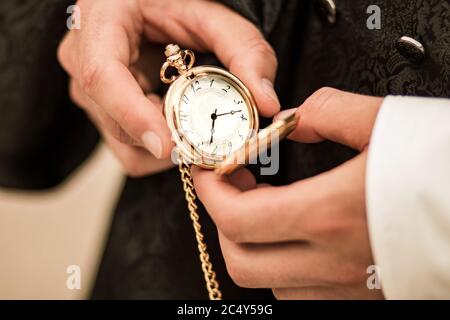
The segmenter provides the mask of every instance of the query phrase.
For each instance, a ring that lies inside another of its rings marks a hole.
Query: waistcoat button
[[[315,2],[315,6],[316,10],[320,16],[327,24],[331,25],[335,24],[337,16],[337,11],[335,3],[333,0],[316,0]]]
[[[397,40],[396,45],[397,50],[406,58],[415,63],[419,63],[423,61],[425,57],[425,50],[423,45],[418,41],[410,37],[406,36],[402,36]]]

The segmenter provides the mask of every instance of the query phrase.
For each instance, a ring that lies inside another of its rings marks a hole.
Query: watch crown
[[[165,55],[167,58],[176,54],[180,52],[181,50],[179,46],[175,44],[168,44],[165,49]]]
[[[160,79],[165,83],[170,83],[176,80],[176,78],[179,76],[173,75],[169,78],[166,77],[166,72],[167,68],[171,67],[176,68],[180,76],[186,72],[192,67],[194,63],[195,57],[193,52],[189,50],[181,50],[179,46],[175,44],[168,44],[165,48],[165,52],[166,60],[161,68],[160,73]]]

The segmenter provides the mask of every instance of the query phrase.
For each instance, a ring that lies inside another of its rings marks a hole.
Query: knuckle
[[[104,71],[104,69],[101,64],[95,61],[91,61],[82,66],[81,71],[81,76],[80,83],[81,87],[88,95],[92,95],[98,85]]]
[[[271,45],[259,34],[249,40],[244,52],[237,53],[231,58],[230,65],[230,69],[237,70],[245,68],[248,60],[254,60],[255,56],[261,57],[267,65],[274,66],[276,70],[278,63],[275,52]],[[241,58],[244,56],[246,58]]]
[[[256,52],[261,55],[265,57],[264,58],[270,60],[268,61],[276,64],[277,62],[276,55],[274,50],[270,44],[265,40],[259,37],[250,42],[250,51],[252,51]]]
[[[240,235],[240,232],[238,231],[236,227],[231,225],[232,226],[228,226],[222,229],[222,232],[227,239],[233,242],[238,243],[242,242]]]
[[[57,51],[57,58],[62,67],[67,71],[69,69],[68,62],[69,64],[69,59],[68,55],[70,50],[68,50],[67,36],[59,45]]]
[[[308,235],[312,239],[318,242],[326,244],[332,243],[339,239],[346,236],[352,231],[347,222],[338,220],[334,218],[332,214],[325,213],[316,211],[316,215],[317,217],[304,222],[304,233]]]
[[[327,108],[330,104],[330,102],[334,100],[340,93],[340,91],[336,89],[329,87],[322,87],[316,91],[307,99],[305,103],[305,107],[309,109],[313,108],[316,113],[317,111],[318,110],[322,110]]]
[[[65,48],[64,47],[65,45],[64,40],[58,45],[57,52],[57,59],[60,63],[61,62],[66,60],[65,52]]]
[[[340,272],[337,273],[334,278],[331,282],[333,282],[339,286],[352,286],[361,285],[365,283],[367,279],[368,275],[365,267],[356,263],[347,263],[343,265],[342,264]]]
[[[133,168],[135,169],[130,169],[126,170],[127,175],[132,178],[141,178],[145,176],[146,176],[147,173],[145,171],[141,170],[138,168]]]
[[[138,178],[142,177],[146,175],[146,172],[143,167],[139,165],[138,161],[136,161],[131,157],[132,158],[124,159],[120,159],[123,168],[127,175],[133,178]]]
[[[123,130],[121,126],[115,121],[111,119],[109,121],[109,128],[110,132],[114,139],[118,141],[123,144],[132,145],[135,143],[133,138],[127,133]]]
[[[241,261],[235,257],[232,258],[227,260],[226,265],[227,271],[230,277],[235,284],[240,287],[247,288],[251,288],[253,287],[251,283],[252,282],[250,279],[250,274]]]
[[[304,222],[306,232],[315,239],[323,241],[332,241],[346,235],[355,230],[359,230],[359,220],[355,219],[352,215],[348,214],[349,209],[342,200],[342,190],[330,189],[332,190],[325,190],[311,201],[305,209],[305,212],[315,213],[311,215]]]
[[[135,144],[134,139],[127,134],[123,129],[119,128],[117,130],[116,138],[120,143],[129,145],[133,145]]]
[[[73,80],[70,81],[69,90],[69,96],[70,98],[78,107],[83,108],[82,102],[80,97],[80,93],[79,93]]]
[[[135,123],[136,122],[132,119],[136,120],[136,117],[132,117],[134,116],[134,110],[131,108],[123,108],[117,105],[118,117],[117,119],[119,123],[123,125],[128,123],[131,124]]]
[[[337,222],[329,217],[319,217],[308,222],[305,227],[307,233],[317,239],[321,239],[325,241],[335,238],[344,232],[345,230],[342,225]]]
[[[241,222],[236,218],[237,213],[232,213],[232,210],[221,209],[218,213],[218,224],[224,236],[229,240],[236,243],[242,242],[243,238],[242,239],[242,234],[240,226]]]

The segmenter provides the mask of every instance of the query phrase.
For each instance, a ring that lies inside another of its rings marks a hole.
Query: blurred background
[[[122,188],[124,176],[117,161],[106,147],[100,144],[86,161],[59,186],[49,191],[16,191],[9,189],[0,188],[0,299],[82,299],[87,298],[96,275],[116,200]],[[69,265],[79,265],[81,272],[81,288],[69,290],[66,284],[69,274],[65,273]]]

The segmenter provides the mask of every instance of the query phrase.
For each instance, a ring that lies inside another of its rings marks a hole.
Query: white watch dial
[[[242,146],[250,134],[252,123],[252,115],[250,107],[246,100],[232,82],[223,77],[211,74],[197,77],[193,79],[183,92],[179,107],[177,116],[182,135],[200,152],[219,157],[228,155]]]

